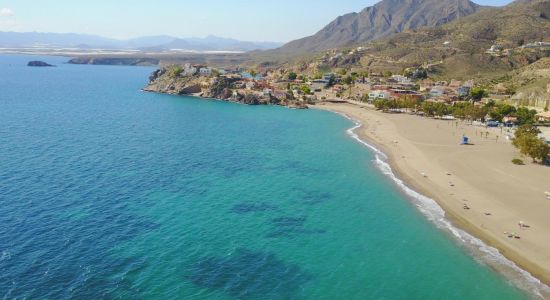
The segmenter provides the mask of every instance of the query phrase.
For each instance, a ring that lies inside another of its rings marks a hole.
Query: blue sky
[[[210,35],[257,41],[276,41],[283,42],[313,34],[336,17],[349,12],[358,11],[377,2],[376,0],[277,0],[273,1],[251,0],[163,0],[148,1],[132,0],[0,0],[0,31],[70,32],[95,34],[117,38],[126,38],[151,35],[171,35],[181,37],[202,37]],[[477,4],[499,6],[511,2],[511,0],[477,0]]]

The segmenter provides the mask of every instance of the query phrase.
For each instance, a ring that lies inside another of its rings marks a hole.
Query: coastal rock
[[[32,67],[55,67],[55,66],[42,61],[30,61],[27,65],[27,66]]]
[[[181,67],[175,66],[168,66],[154,71],[149,77],[149,84],[142,90],[150,92],[162,93],[176,95],[192,95],[207,98],[211,98],[251,105],[278,105],[304,109],[308,108],[306,104],[297,100],[280,99],[270,94],[264,94],[263,92],[243,89],[235,89],[235,83],[238,79],[219,77],[202,76],[197,74],[193,75],[184,75]]]

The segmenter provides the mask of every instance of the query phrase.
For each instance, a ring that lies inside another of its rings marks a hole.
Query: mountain
[[[222,49],[226,51],[241,51],[264,50],[273,49],[281,46],[281,43],[267,42],[250,42],[218,37],[212,35],[205,38],[197,38],[175,39],[167,43],[155,46],[154,48],[161,50],[179,49],[201,51],[216,51]]]
[[[203,38],[179,38],[166,35],[141,37],[127,40],[112,39],[94,35],[68,33],[12,32],[0,32],[0,48],[27,48],[31,47],[52,48],[63,48],[123,50],[139,50],[162,51],[168,51],[172,49],[184,49],[190,51],[244,51],[272,49],[281,46],[281,43],[263,42],[249,42],[211,36]]]
[[[66,33],[52,33],[30,32],[21,33],[17,32],[0,32],[0,47],[5,48],[43,47],[47,46],[54,47],[65,47],[69,48],[76,47],[80,45],[84,47],[94,46],[108,48],[122,47],[122,42],[116,40],[93,35]]]
[[[330,69],[341,69],[362,72],[378,73],[390,71],[394,73],[402,73],[405,68],[423,67],[429,70],[430,77],[444,80],[455,79],[466,80],[472,78],[489,84],[506,81],[512,71],[520,69],[536,62],[545,57],[550,57],[550,46],[535,42],[550,42],[550,0],[520,0],[503,7],[484,8],[473,14],[439,26],[418,28],[409,30],[363,44],[361,51],[347,51],[343,48],[325,51],[314,56],[310,55],[307,61],[294,64],[294,68],[305,69],[314,74]],[[503,49],[489,52],[490,48]]]
[[[438,26],[479,11],[482,7],[468,0],[384,0],[373,6],[366,8],[359,13],[352,13],[341,16],[312,36],[293,41],[280,48],[277,52],[296,54],[310,52],[316,52],[329,49],[350,46],[354,44],[363,43],[373,40],[386,37],[406,30],[419,28],[425,26]]]

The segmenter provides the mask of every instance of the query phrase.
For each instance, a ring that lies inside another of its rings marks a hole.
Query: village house
[[[503,123],[508,124],[516,124],[518,122],[518,118],[514,116],[505,116],[503,119]]]
[[[312,91],[316,92],[320,92],[321,91],[327,86],[329,82],[327,80],[321,79],[316,79],[311,82],[311,87]]]
[[[246,83],[243,81],[236,81],[234,84],[235,88],[238,89],[242,89],[246,88]]]
[[[407,77],[400,75],[392,75],[388,80],[388,82],[393,82],[406,85],[412,84],[412,80]]]
[[[447,89],[443,86],[435,86],[431,88],[429,95],[431,97],[443,97],[445,94],[445,90]]]
[[[187,62],[184,66],[184,68],[183,75],[187,76],[191,76],[197,73],[197,69],[190,64],[188,63]]]
[[[449,83],[449,87],[455,89],[456,89],[462,85],[462,82],[458,80],[454,80],[454,79]]]
[[[467,86],[461,86],[456,89],[457,96],[458,95],[460,97],[465,97],[469,95],[471,88]]]
[[[368,94],[369,100],[376,100],[380,99],[384,100],[388,100],[392,97],[391,96],[390,92],[383,90],[374,90],[376,91],[372,91]]]
[[[247,82],[246,81],[245,87],[246,85],[246,89],[251,90],[253,90],[256,86],[256,82],[252,80],[251,80]]]
[[[550,112],[542,112],[536,115],[537,119],[540,122],[550,122]]]
[[[287,92],[283,90],[274,90],[272,94],[275,97],[279,99],[286,99],[287,97]]]
[[[421,100],[423,99],[423,95],[415,91],[398,89],[391,89],[390,92],[391,97],[398,99],[408,98],[416,100]]]
[[[324,74],[322,79],[326,81],[327,82],[328,82],[332,79],[336,77],[334,73],[326,73]]]
[[[546,47],[550,47],[550,43],[546,42],[533,42],[535,43],[530,43],[522,46],[522,48],[537,48]]]
[[[344,90],[342,89],[344,89],[342,85],[335,85],[332,87],[332,91],[338,93],[342,91]]]
[[[212,69],[207,67],[203,67],[199,69],[199,72],[201,76],[210,76],[212,73]]]

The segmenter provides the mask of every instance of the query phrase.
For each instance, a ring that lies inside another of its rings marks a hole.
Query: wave
[[[375,146],[360,138],[356,131],[363,126],[363,124],[343,113],[337,112],[336,113],[353,122],[355,126],[347,130],[347,134],[356,141],[373,151],[375,155],[375,164],[383,174],[387,176],[403,191],[422,214],[439,228],[449,233],[463,247],[474,256],[475,260],[501,273],[510,283],[531,294],[537,298],[544,299],[550,298],[550,287],[546,285],[529,273],[518,266],[513,262],[502,255],[497,249],[486,244],[484,242],[463,230],[454,226],[446,216],[445,212],[441,206],[434,200],[414,190],[406,185],[404,181],[398,178],[393,171],[388,161],[388,156]]]

